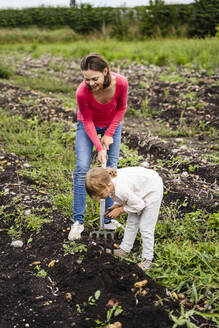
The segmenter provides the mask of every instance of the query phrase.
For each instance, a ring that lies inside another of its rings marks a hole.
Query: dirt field
[[[104,254],[101,245],[94,246],[89,243],[89,231],[87,227],[79,244],[84,244],[88,250],[66,255],[63,243],[68,246],[67,239],[68,230],[72,220],[56,210],[45,190],[26,178],[19,176],[18,171],[27,165],[28,159],[6,151],[2,142],[0,153],[0,205],[4,207],[4,213],[0,213],[0,248],[1,252],[0,269],[0,328],[47,327],[56,328],[79,327],[107,327],[107,314],[112,310],[111,323],[119,321],[123,328],[143,327],[164,328],[173,326],[173,322],[167,313],[180,311],[180,298],[174,297],[166,287],[157,284],[134,264],[116,259],[110,254]],[[163,179],[165,187],[164,204],[168,206],[172,201],[186,202],[186,206],[180,208],[179,216],[183,218],[184,214],[199,209],[206,209],[210,214],[218,211],[218,201],[216,197],[219,167],[215,159],[218,123],[219,94],[218,75],[210,76],[204,71],[189,70],[185,67],[176,69],[174,81],[164,81],[159,78],[172,74],[167,67],[161,68],[136,64],[123,66],[114,65],[113,70],[122,73],[129,79],[129,110],[124,121],[122,138],[124,143],[142,155],[142,165],[156,168]],[[66,129],[70,129],[69,121],[76,122],[76,110],[69,111],[62,103],[51,95],[46,96],[36,90],[29,90],[5,80],[0,82],[0,104],[3,109],[7,109],[8,115],[22,114],[24,119],[38,117],[39,121],[62,120],[66,121]],[[25,231],[22,236],[23,246],[18,248],[11,246],[12,239],[6,232],[16,214],[16,204],[12,201],[17,193],[21,196],[20,200],[26,210],[46,208],[50,210],[48,217],[53,222],[44,224],[39,233],[31,234]],[[28,74],[34,79],[39,68],[44,69],[53,78],[64,79],[76,88],[81,79],[77,63],[58,58],[52,58],[58,64],[62,63],[67,69],[63,72],[56,72],[48,69],[51,56],[45,56],[38,60],[26,58],[21,63],[11,56],[8,60],[16,64],[16,74],[24,77]],[[195,314],[191,320],[198,327],[217,327],[214,323]],[[135,282],[145,280],[149,281],[143,289],[144,293],[136,294],[138,289],[134,287]],[[154,133],[163,129],[172,132],[158,136]],[[29,96],[33,101],[28,104],[21,101]],[[116,233],[115,241],[118,245],[122,235]],[[114,309],[119,309],[121,305],[122,312],[116,317]],[[189,311],[193,304],[184,303]],[[159,159],[164,165],[157,166]],[[96,291],[100,291],[99,297],[95,296]],[[196,133],[190,133],[191,129],[196,129]],[[6,213],[9,220],[4,219]],[[136,242],[135,249],[140,246]]]

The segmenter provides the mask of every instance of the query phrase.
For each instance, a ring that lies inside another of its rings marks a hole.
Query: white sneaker
[[[75,240],[79,239],[81,238],[81,234],[84,230],[84,224],[82,224],[78,221],[75,221],[75,223],[71,225],[71,229],[68,236],[68,240],[72,241]]]
[[[148,270],[150,269],[152,265],[152,261],[145,258],[144,257],[140,263],[137,263],[137,264],[143,271]]]
[[[120,258],[123,259],[127,257],[128,257],[129,253],[125,251],[120,248],[114,250],[114,254],[115,256]]]
[[[116,220],[112,219],[110,223],[108,223],[104,224],[104,229],[107,230],[116,230],[118,228],[122,228],[124,231],[124,226],[121,224]]]

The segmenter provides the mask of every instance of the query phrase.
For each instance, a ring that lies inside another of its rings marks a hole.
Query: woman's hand
[[[105,145],[107,151],[108,150],[109,150],[110,145],[113,144],[113,138],[109,136],[105,135],[100,139],[102,140],[100,140],[102,145]]]
[[[98,154],[97,158],[100,163],[102,164],[100,165],[106,164],[107,160],[107,155],[105,150],[103,148],[102,150],[98,152]]]

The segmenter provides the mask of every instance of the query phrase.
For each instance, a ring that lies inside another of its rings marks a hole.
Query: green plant
[[[70,95],[72,93],[73,89],[72,85],[68,84],[67,82],[63,82],[63,79],[54,78],[52,77],[48,77],[44,72],[44,75],[41,71],[38,76],[33,79],[32,77],[26,76],[25,79],[23,77],[17,76],[14,77],[13,82],[21,86],[26,87],[29,89],[33,89],[38,90],[45,92],[60,93],[68,94]]]
[[[2,64],[0,64],[0,78],[4,79],[8,79],[12,76],[12,72],[11,69],[10,69],[6,66]]]
[[[122,157],[119,160],[119,167],[123,167],[128,165],[130,166],[134,166],[139,165],[140,161],[144,160],[142,159],[144,158],[140,155],[138,155],[138,152],[132,149],[131,151],[128,146],[122,143],[121,146]]]
[[[82,313],[83,312],[83,308],[79,305],[81,304],[76,304],[76,309],[78,313]]]
[[[59,65],[54,62],[50,62],[49,67],[56,72],[64,72],[66,68],[64,67],[66,66],[63,66]]]
[[[166,72],[162,72],[160,76],[160,80],[162,81],[169,82],[178,82],[178,83],[182,82],[186,82],[186,81],[185,77],[183,77],[179,75],[178,76],[175,72],[172,74],[167,74]]]
[[[45,172],[41,170],[37,171],[37,169],[35,168],[31,169],[25,168],[23,169],[21,169],[18,174],[22,177],[23,177],[30,181],[39,185],[45,184],[46,180]]]
[[[59,193],[59,192],[53,196],[53,202],[56,207],[60,210],[61,210],[64,215],[71,216],[72,212],[72,193],[67,194]]]
[[[186,325],[187,328],[199,328],[193,323],[192,323],[190,318],[195,314],[195,310],[193,310],[193,309],[186,312],[185,311],[183,305],[181,305],[181,312],[179,317],[176,316],[171,313],[170,312],[170,317],[171,319],[174,323],[173,328],[182,327],[180,326]]]
[[[97,328],[104,327],[108,324],[109,324],[110,321],[112,317],[116,317],[123,312],[123,310],[121,306],[122,305],[114,304],[113,307],[108,310],[106,316],[106,320],[104,322],[97,319],[96,321],[95,319],[96,327]]]
[[[100,290],[97,290],[94,295],[95,296],[90,296],[88,299],[88,304],[91,305],[96,305],[96,302],[99,298],[101,294]]]
[[[191,163],[188,168],[190,172],[195,172],[198,167],[199,169],[200,165],[196,164],[192,165]]]
[[[87,247],[83,244],[75,243],[77,242],[73,241],[69,243],[65,243],[63,244],[64,252],[65,255],[68,254],[74,255],[78,253],[87,252]]]
[[[25,228],[28,230],[39,232],[40,232],[41,227],[43,224],[51,222],[51,220],[50,219],[46,219],[42,217],[32,213],[25,216],[24,223]]]
[[[41,269],[40,265],[36,265],[35,268],[35,270],[37,270],[36,276],[40,278],[45,278],[47,276],[47,272],[43,269]]]
[[[144,115],[148,117],[150,117],[154,115],[154,114],[158,114],[158,111],[153,109],[148,106],[148,97],[145,97],[145,99],[143,99],[141,107],[141,111],[142,115]]]
[[[95,296],[90,296],[88,299],[88,301],[83,302],[82,305],[78,304],[76,304],[76,309],[78,313],[82,313],[84,312],[86,307],[89,305],[94,306],[98,300],[101,294],[101,291],[99,290],[97,290],[94,295]]]
[[[216,323],[217,326],[219,326],[219,314],[217,313],[206,313],[195,311],[195,313],[204,318],[206,318],[210,319],[215,323]]]
[[[107,316],[106,321],[107,323],[110,322],[111,319],[113,315],[115,317],[117,316],[123,312],[123,310],[121,306],[121,305],[116,304],[114,305],[113,306],[113,307],[107,311]]]

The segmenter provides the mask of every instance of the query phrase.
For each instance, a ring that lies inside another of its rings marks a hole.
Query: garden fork
[[[110,249],[112,254],[114,253],[114,249],[113,245],[114,239],[114,235],[112,231],[105,231],[104,228],[104,223],[105,205],[105,199],[101,199],[100,202],[100,230],[90,232],[89,239],[96,242],[103,241],[104,252],[106,252],[106,249]],[[106,168],[106,160],[102,163],[102,167],[105,168]],[[104,149],[106,153],[106,149],[104,145]]]

